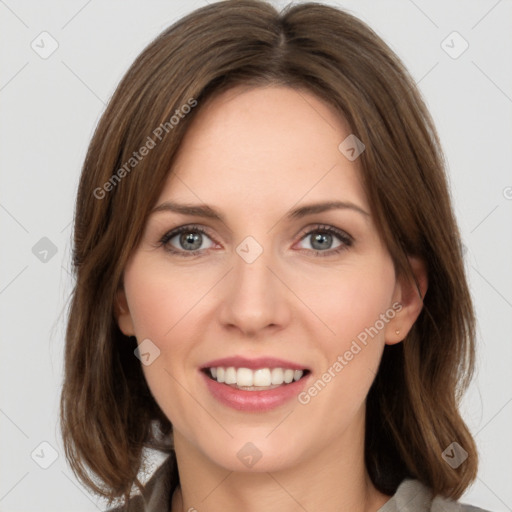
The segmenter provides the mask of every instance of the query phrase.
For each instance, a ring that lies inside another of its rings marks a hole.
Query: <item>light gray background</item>
[[[91,496],[79,485],[65,461],[58,426],[58,405],[62,374],[63,337],[67,302],[72,285],[69,274],[71,226],[74,200],[81,165],[96,123],[122,75],[142,49],[168,25],[205,2],[165,1],[0,1],[0,99],[1,103],[0,198],[1,247],[0,286],[1,329],[0,390],[0,511],[92,511],[104,509],[103,503]],[[512,374],[512,313],[512,4],[510,0],[453,1],[437,0],[338,1],[330,4],[342,6],[366,21],[398,53],[420,86],[439,130],[447,159],[454,202],[466,249],[466,264],[479,322],[479,359],[477,376],[465,400],[463,413],[479,445],[481,462],[478,480],[461,500],[495,511],[512,510]],[[43,30],[49,32],[60,46],[51,56],[44,60],[30,46]],[[56,246],[56,255],[35,252],[31,249],[45,236]],[[458,31],[470,47],[456,59],[449,56],[462,50],[463,41],[449,34]],[[46,441],[52,446],[58,459],[47,469],[42,469],[31,456],[41,464],[51,463],[52,449],[39,443]]]

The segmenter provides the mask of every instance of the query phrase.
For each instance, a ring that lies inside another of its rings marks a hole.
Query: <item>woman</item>
[[[61,404],[62,431],[67,456],[75,473],[89,488],[110,500],[125,498],[120,510],[323,510],[330,511],[459,510],[456,501],[477,476],[476,446],[458,411],[458,402],[471,377],[474,360],[474,317],[437,134],[415,84],[391,49],[364,23],[338,9],[314,3],[290,6],[281,13],[264,1],[225,1],[198,9],[162,33],[136,60],[119,85],[96,130],[84,164],[76,204],[74,262],[77,281],[70,310],[66,347],[66,372]],[[145,487],[138,478],[146,447],[170,454]]]

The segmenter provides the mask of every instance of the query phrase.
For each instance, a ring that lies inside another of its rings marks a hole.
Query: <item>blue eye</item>
[[[196,256],[211,248],[213,243],[211,238],[204,229],[199,226],[193,225],[186,225],[175,229],[165,234],[161,239],[159,245],[172,254],[185,257]],[[323,257],[337,254],[353,245],[353,238],[345,232],[331,226],[322,225],[318,225],[303,234],[301,241],[311,237],[310,247],[302,250],[312,251],[315,256]],[[209,246],[203,247],[205,237],[212,242]],[[334,239],[338,239],[339,243],[332,249],[332,244]],[[172,242],[175,238],[176,242]]]
[[[203,237],[209,237],[205,230],[204,230],[198,226],[189,225],[187,226],[182,226],[165,234],[160,241],[160,243],[165,249],[174,254],[185,256],[193,256],[205,249],[200,249],[203,242]],[[177,249],[170,244],[173,239],[178,237],[177,243],[182,246],[182,250]]]
[[[342,251],[353,245],[353,240],[351,236],[340,230],[331,226],[319,225],[305,233],[301,240],[311,238],[311,248],[316,256],[322,257],[340,253]],[[334,238],[336,238],[341,242],[334,248],[331,247]]]

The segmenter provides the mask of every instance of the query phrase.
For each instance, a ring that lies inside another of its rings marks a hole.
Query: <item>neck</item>
[[[375,512],[390,499],[374,487],[367,473],[364,461],[364,427],[357,437],[348,432],[341,436],[336,446],[328,445],[323,451],[304,455],[297,463],[269,472],[244,472],[230,471],[217,465],[175,431],[175,445],[180,477],[180,486],[173,495],[172,512],[219,512],[232,512],[241,510],[255,512],[263,509],[267,512],[294,512],[298,510],[321,510],[325,512],[337,512],[345,510],[353,512]]]

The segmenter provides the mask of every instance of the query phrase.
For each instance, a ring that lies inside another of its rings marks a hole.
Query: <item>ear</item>
[[[409,279],[404,276],[398,279],[396,285],[392,303],[398,306],[393,308],[396,313],[386,326],[386,331],[385,338],[386,344],[391,345],[401,342],[407,335],[418,317],[423,307],[423,300],[427,291],[428,285],[428,278],[426,266],[423,260],[417,257],[408,256],[408,258],[414,279]]]
[[[127,336],[134,336],[134,330],[132,318],[129,309],[124,288],[122,285],[116,293],[116,298],[114,304],[114,314],[120,330],[124,334]]]

